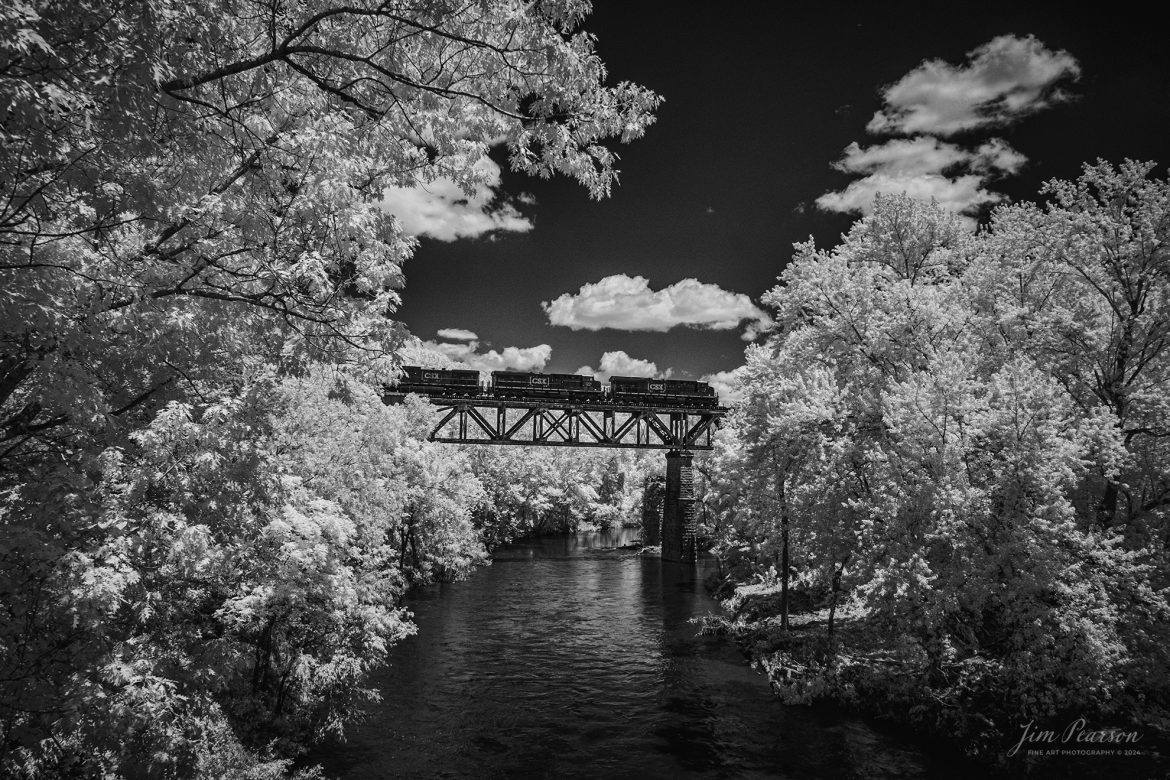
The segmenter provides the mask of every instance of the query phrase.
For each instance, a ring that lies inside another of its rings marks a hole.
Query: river
[[[764,679],[729,641],[699,635],[692,618],[720,610],[701,585],[710,562],[689,565],[665,562],[622,547],[636,540],[635,530],[543,538],[505,546],[466,582],[435,585],[413,592],[407,600],[419,632],[391,650],[389,666],[373,680],[384,700],[371,708],[369,720],[348,730],[346,743],[330,746],[313,755],[330,777],[352,780],[371,778],[866,778],[958,777],[955,759],[938,758],[859,719],[840,714],[780,705]]]

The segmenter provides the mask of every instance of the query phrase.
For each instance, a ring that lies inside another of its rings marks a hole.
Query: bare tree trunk
[[[845,568],[851,556],[847,554],[840,562],[839,566],[835,571],[832,577],[830,607],[828,619],[828,633],[831,640],[833,636],[835,623],[834,623],[840,589],[840,583]]]
[[[421,564],[417,540],[416,529],[416,525],[412,522],[410,530],[409,538],[412,558],[412,562],[416,571],[421,570]]]
[[[778,492],[780,501],[781,523],[781,627],[786,630],[789,628],[789,591],[790,569],[789,536],[789,519],[786,499],[784,475],[779,475],[778,480]]]
[[[271,616],[260,636],[256,649],[252,683],[253,694],[258,693],[266,683],[270,667],[273,648],[273,635],[277,620],[276,616]]]
[[[415,509],[412,504],[406,515],[404,525],[400,528],[399,551],[399,570],[406,572],[406,556],[408,546],[412,539],[415,520]]]
[[[278,694],[274,709],[274,714],[278,716],[283,712],[284,707],[289,689],[288,685],[292,670],[291,667],[282,675],[278,689]]]

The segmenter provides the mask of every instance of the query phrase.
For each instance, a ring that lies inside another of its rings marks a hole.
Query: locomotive
[[[508,371],[492,371],[490,388],[494,397],[505,398],[561,398],[584,401],[600,401],[604,398],[601,384],[594,377],[572,374],[544,374]]]
[[[715,407],[717,403],[715,390],[705,382],[686,380],[676,380],[613,376],[610,380],[610,398],[613,402],[643,404],[654,404]]]
[[[397,392],[404,393],[433,394],[437,395],[476,396],[482,394],[483,390],[479,377],[479,372],[474,370],[436,369],[413,366],[403,366],[406,376],[397,383]]]
[[[489,383],[480,383],[478,371],[454,369],[426,369],[415,366],[404,366],[405,375],[390,392],[400,394],[413,393],[443,397],[482,397],[486,399],[525,399],[542,398],[567,400],[577,402],[648,406],[672,406],[714,408],[718,402],[714,389],[705,382],[617,376],[611,377],[607,389],[594,377],[575,374],[548,374],[512,371],[492,371]]]

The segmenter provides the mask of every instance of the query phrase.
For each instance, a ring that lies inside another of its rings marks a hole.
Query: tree
[[[736,520],[725,536],[777,523],[803,559],[834,566],[834,594],[841,585],[862,617],[844,651],[828,659],[810,653],[805,691],[858,692],[947,733],[962,733],[979,749],[994,749],[1001,734],[1023,722],[1089,714],[1149,725],[1170,702],[1164,676],[1166,595],[1163,509],[1165,398],[1166,234],[1170,211],[1168,183],[1148,180],[1152,166],[1127,162],[1120,169],[1089,165],[1078,182],[1052,182],[1048,208],[1023,205],[999,209],[986,232],[972,235],[937,205],[883,196],[831,252],[804,243],[765,302],[777,307],[777,331],[765,347],[749,352],[744,397],[719,460]]]
[[[534,447],[487,447],[474,445],[467,448],[472,471],[485,487],[486,501],[477,511],[476,522],[489,548],[528,535],[600,529],[636,524],[641,517],[642,475],[648,467],[649,459],[643,453],[613,452],[606,449]]]
[[[1096,512],[1103,526],[1140,524],[1133,532],[1167,535],[1164,508],[1170,499],[1170,476],[1165,470],[1168,413],[1164,391],[1170,376],[1170,186],[1149,178],[1155,164],[1127,161],[1117,169],[1103,162],[1088,166],[1076,182],[1050,182],[1044,190],[1052,199],[1045,209],[1026,204],[997,210],[980,271],[986,280],[981,315],[998,338],[999,351],[1027,353],[1042,364],[1087,414],[1098,410],[1114,417],[1132,459],[1124,476],[1109,462],[1100,470]]]
[[[804,522],[817,514],[818,496],[824,486],[819,478],[827,462],[827,447],[832,429],[840,425],[840,393],[831,370],[818,366],[801,366],[781,349],[749,348],[740,384],[744,399],[732,414],[724,436],[734,444],[721,451],[714,470],[723,480],[736,482],[737,490],[749,496],[738,523],[741,533],[752,527],[749,533],[761,556],[772,559],[779,570],[781,587],[780,614],[782,628],[788,629],[792,547],[792,521],[796,518],[799,532],[805,531]],[[817,560],[817,552],[806,546],[801,555]]]
[[[571,32],[590,7],[582,2],[397,3],[359,2],[230,3],[160,1],[112,7],[100,2],[19,3],[3,10],[3,192],[0,228],[3,335],[0,339],[0,455],[7,455],[64,427],[108,425],[145,403],[181,392],[199,393],[225,364],[253,354],[296,371],[314,359],[387,372],[400,334],[387,315],[397,301],[401,265],[414,244],[378,205],[385,186],[425,183],[443,175],[471,188],[483,174],[476,164],[501,139],[517,169],[536,175],[570,174],[598,198],[608,192],[616,176],[615,155],[602,143],[608,137],[637,138],[651,121],[658,96],[626,82],[610,87],[589,35]]]
[[[246,385],[238,397],[202,410],[175,401],[132,437],[133,446],[107,448],[94,472],[74,478],[72,493],[47,493],[39,527],[8,526],[24,533],[4,538],[6,607],[20,619],[5,624],[5,771],[27,763],[30,773],[57,773],[68,776],[199,774],[202,767],[237,755],[224,774],[242,774],[270,751],[256,748],[273,740],[339,731],[356,706],[371,696],[363,681],[391,644],[414,630],[397,604],[403,577],[388,562],[384,534],[365,517],[349,515],[337,501],[312,492],[296,466],[306,454],[279,446],[278,428],[296,393],[284,394],[271,375]],[[18,577],[31,578],[41,587],[20,587]],[[323,478],[326,496],[339,475]]]
[[[405,333],[391,318],[414,241],[380,205],[384,189],[450,178],[471,189],[492,144],[505,143],[514,169],[537,175],[572,175],[595,197],[605,196],[618,176],[608,139],[633,140],[651,123],[659,97],[630,83],[610,84],[588,34],[573,32],[590,5],[578,0],[490,0],[480,3],[296,0],[287,3],[154,0],[134,4],[21,0],[0,7],[0,497],[0,598],[9,617],[0,630],[0,773],[23,775],[277,776],[303,740],[341,727],[366,695],[364,677],[389,645],[413,629],[396,604],[404,583],[463,574],[483,553],[469,519],[479,485],[456,460],[447,462],[414,436],[420,410],[385,412],[374,388],[394,374]]]

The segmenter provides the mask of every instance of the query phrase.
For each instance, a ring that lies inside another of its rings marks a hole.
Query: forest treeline
[[[935,204],[886,195],[831,249],[801,243],[776,286],[764,296],[778,323],[764,345],[749,346],[739,382],[744,398],[720,433],[707,498],[714,549],[727,566],[732,616],[714,629],[734,632],[749,646],[789,702],[827,698],[856,704],[952,741],[974,754],[1004,760],[1027,724],[1060,733],[1083,717],[1085,730],[1135,733],[1143,751],[1165,750],[1170,699],[1170,615],[1167,547],[1170,531],[1170,183],[1153,177],[1154,163],[1087,164],[1077,180],[1049,182],[1034,202],[1000,206],[977,233]]]

